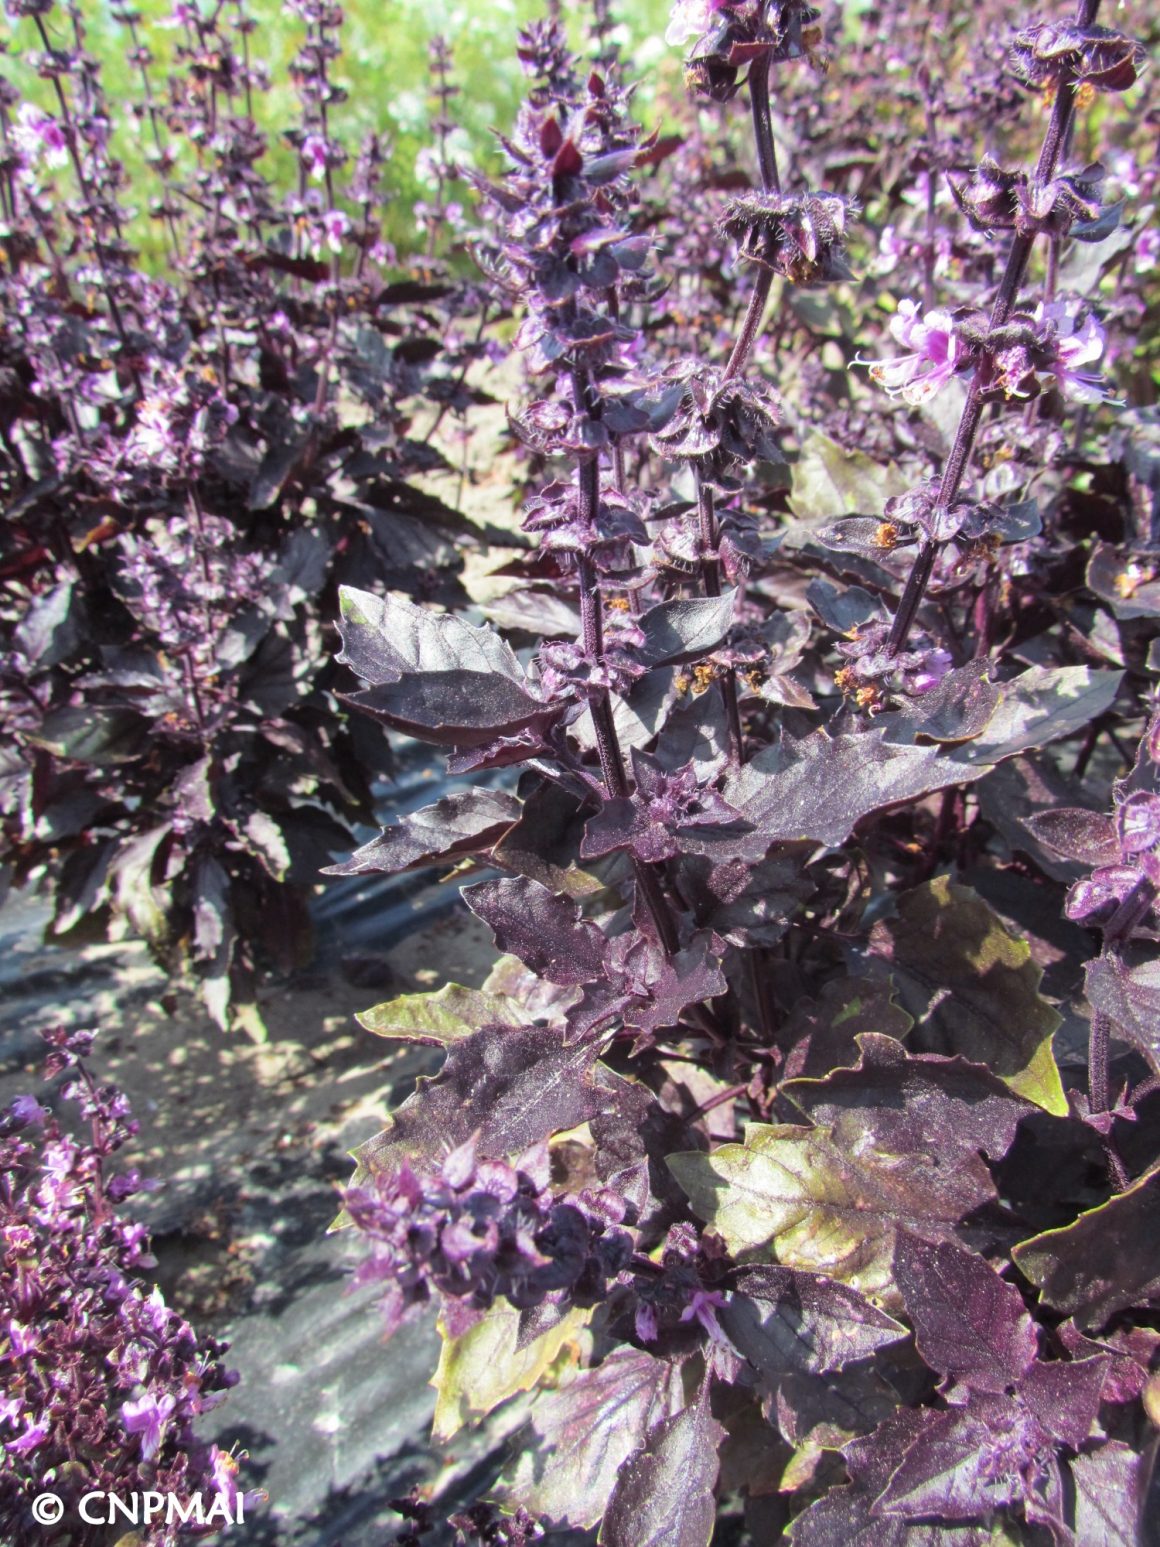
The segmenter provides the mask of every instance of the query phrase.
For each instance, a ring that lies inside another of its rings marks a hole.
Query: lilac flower
[[[121,1411],[126,1430],[130,1433],[141,1435],[142,1455],[144,1460],[152,1460],[159,1450],[164,1429],[176,1406],[176,1399],[171,1393],[165,1393],[158,1397],[147,1392],[142,1397],[122,1404]]]
[[[301,158],[310,178],[315,181],[323,181],[330,161],[330,149],[326,140],[316,134],[309,134],[304,137],[300,149]]]
[[[27,1124],[42,1125],[48,1115],[47,1111],[32,1095],[23,1095],[17,1097],[11,1104],[9,1109],[14,1119],[21,1124]]]
[[[1100,359],[1105,350],[1105,334],[1090,312],[1080,325],[1062,302],[1036,307],[1035,320],[1046,322],[1051,330],[1050,355],[1047,367],[1055,376],[1061,391],[1067,396],[1082,403],[1096,403],[1104,400],[1110,395],[1099,377],[1086,372],[1082,368]]]
[[[323,215],[321,224],[327,247],[333,255],[341,252],[344,241],[348,236],[352,228],[351,220],[344,212],[337,210],[330,210]]]
[[[665,41],[670,46],[678,47],[708,31],[716,15],[723,11],[741,8],[730,0],[677,0],[672,8],[669,22],[665,35]]]
[[[968,367],[973,359],[964,350],[949,312],[939,308],[922,314],[918,303],[904,298],[890,324],[891,332],[897,341],[912,352],[890,361],[866,361],[857,356],[854,363],[869,366],[871,376],[892,396],[900,396],[909,404],[916,405],[927,400],[958,372]]]
[[[1133,270],[1138,275],[1149,273],[1160,264],[1160,232],[1154,227],[1148,227],[1141,231],[1135,241],[1133,249]]]
[[[723,1347],[731,1347],[728,1339],[717,1321],[716,1311],[725,1305],[723,1294],[719,1291],[697,1288],[692,1291],[689,1302],[681,1313],[680,1320],[685,1323],[694,1320],[705,1330],[711,1341]]]
[[[12,132],[17,147],[34,163],[43,160],[49,167],[58,169],[67,166],[69,161],[68,139],[59,121],[30,103],[21,103]]]
[[[26,1421],[25,1431],[14,1440],[6,1443],[5,1449],[17,1455],[27,1455],[42,1445],[48,1437],[49,1431],[47,1423],[28,1417]]]

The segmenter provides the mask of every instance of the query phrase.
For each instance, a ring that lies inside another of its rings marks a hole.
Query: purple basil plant
[[[235,1523],[259,1495],[241,1493],[239,1459],[194,1435],[197,1417],[219,1404],[238,1377],[222,1365],[226,1345],[198,1335],[140,1276],[155,1265],[144,1226],[122,1213],[122,1205],[145,1185],[136,1170],[112,1170],[109,1163],[138,1130],[122,1092],[97,1082],[86,1063],[95,1035],[61,1028],[47,1033],[47,1077],[69,1076],[58,1097],[76,1107],[89,1135],[75,1138],[33,1095],[19,1097],[0,1118],[2,1258],[0,1284],[5,1330],[0,1352],[0,1528],[11,1547],[56,1543],[96,1547],[110,1539],[106,1524],[85,1521],[80,1501],[89,1493],[102,1520],[105,1498],[150,1494],[174,1498],[183,1514],[159,1519],[142,1538],[161,1547]],[[35,1499],[48,1492],[61,1502],[57,1522],[32,1511]]]
[[[487,398],[465,373],[490,343],[476,323],[476,292],[449,273],[409,273],[382,234],[390,147],[378,132],[348,150],[339,127],[341,10],[306,0],[289,8],[300,46],[290,68],[299,114],[280,136],[295,165],[290,188],[276,182],[264,99],[271,84],[245,6],[177,6],[170,18],[172,69],[164,76],[152,56],[149,29],[131,6],[112,11],[141,87],[127,109],[108,101],[81,7],[12,2],[12,50],[44,89],[33,104],[0,72],[0,216],[3,222],[0,345],[0,712],[5,730],[0,786],[0,852],[4,881],[50,889],[57,937],[99,929],[144,938],[171,974],[191,968],[213,1020],[263,1034],[256,994],[264,972],[300,967],[311,955],[310,895],[319,869],[373,813],[372,785],[386,772],[385,748],[343,717],[323,636],[340,581],[359,577],[455,605],[467,600],[457,577],[476,527],[415,475],[450,478],[454,468],[425,428]],[[125,111],[148,147],[159,260],[138,253],[148,187],[131,189],[117,149]]]
[[[1154,576],[1158,465],[1153,389],[1137,387],[1124,353],[1153,347],[1129,306],[1139,234],[1086,152],[1097,95],[1141,92],[1142,44],[1097,18],[1097,5],[1013,25],[992,6],[931,40],[918,6],[843,21],[792,0],[680,0],[667,30],[700,111],[679,149],[642,132],[599,5],[594,65],[571,52],[558,15],[522,31],[517,50],[530,82],[497,179],[475,178],[486,224],[475,248],[498,305],[514,308],[529,394],[508,416],[532,459],[523,525],[533,546],[503,563],[522,622],[512,638],[459,612],[365,586],[341,591],[342,660],[362,681],[348,701],[391,730],[443,748],[453,775],[492,774],[389,826],[336,871],[486,870],[462,892],[502,953],[484,985],[396,997],[361,1017],[374,1034],[439,1048],[444,1062],[360,1149],[344,1216],[370,1246],[360,1279],[380,1285],[389,1328],[432,1299],[439,1309],[436,1440],[529,1389],[526,1425],[491,1493],[521,1541],[531,1520],[624,1547],[740,1539],[812,1544],[1146,1541],[1159,1383],[1157,857],[1160,853]],[[975,142],[984,106],[1007,147]],[[1037,147],[1020,124],[1034,102],[1044,117]],[[714,143],[732,146],[735,172],[714,171]],[[413,1541],[428,1507],[403,1500]]]

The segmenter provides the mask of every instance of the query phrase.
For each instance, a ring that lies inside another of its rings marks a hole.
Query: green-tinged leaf
[[[281,827],[271,816],[261,811],[253,811],[245,823],[244,840],[247,847],[259,860],[270,876],[276,880],[282,880],[290,868],[291,858]]]
[[[927,1156],[878,1153],[868,1145],[851,1154],[839,1147],[829,1129],[750,1124],[743,1144],[726,1144],[711,1153],[689,1152],[672,1155],[666,1160],[698,1216],[721,1235],[732,1252],[751,1262],[770,1252],[779,1263],[834,1277],[891,1308],[901,1304],[892,1282],[891,1261],[896,1230],[902,1226],[927,1239],[949,1239],[962,1216],[962,1186]]]
[[[513,1000],[449,982],[437,991],[399,996],[357,1014],[356,1019],[363,1028],[376,1036],[445,1047],[470,1035],[486,1024],[524,1024],[529,1018]]]
[[[479,1322],[459,1337],[451,1337],[440,1327],[443,1342],[438,1366],[430,1383],[438,1392],[433,1423],[433,1439],[448,1441],[468,1420],[486,1415],[506,1399],[535,1386],[554,1364],[567,1344],[576,1342],[592,1311],[573,1307],[562,1320],[525,1346],[519,1347],[521,1311],[500,1300],[487,1311]]]
[[[697,1403],[662,1421],[649,1431],[645,1445],[627,1460],[620,1472],[598,1537],[602,1547],[709,1547],[715,1526],[716,1510],[714,1491],[719,1469],[717,1449],[725,1437],[725,1428],[711,1416],[707,1387]]]
[[[120,709],[103,709],[90,705],[56,709],[44,717],[35,733],[25,733],[24,740],[64,760],[100,766],[131,761],[143,755],[148,747],[148,721],[134,712]]]
[[[109,932],[111,940],[127,938],[130,929],[152,943],[159,943],[166,938],[169,930],[167,889],[153,879],[159,848],[171,834],[171,823],[164,823],[131,839],[120,847],[109,867],[110,890],[116,916]]]
[[[854,513],[880,515],[888,498],[906,493],[907,481],[895,464],[881,465],[862,452],[848,450],[816,430],[804,438],[799,459],[792,469],[790,502],[794,515],[811,528],[844,515]]]
[[[1154,1167],[1125,1191],[1080,1216],[1069,1226],[1042,1233],[1016,1246],[1011,1254],[1022,1272],[1038,1287],[1045,1303],[1088,1328],[1102,1327],[1119,1311],[1130,1308],[1160,1308],[1160,1167]]]
[[[680,1366],[635,1349],[620,1347],[595,1368],[566,1371],[558,1389],[538,1394],[515,1462],[501,1484],[501,1497],[523,1506],[554,1525],[590,1530],[602,1519],[619,1472],[641,1436],[684,1407],[685,1399]]]
[[[913,1049],[958,1056],[987,1067],[1019,1095],[1057,1116],[1065,1116],[1068,1108],[1052,1052],[1052,1038],[1062,1019],[1038,991],[1043,972],[1032,962],[1029,944],[1010,934],[998,916],[972,891],[941,876],[901,897],[897,917],[876,925],[872,937],[876,952],[892,965],[901,1001],[917,1022],[907,1045]]]

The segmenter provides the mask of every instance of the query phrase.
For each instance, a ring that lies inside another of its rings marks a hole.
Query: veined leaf
[[[598,1536],[602,1547],[708,1547],[714,1532],[716,1513],[714,1490],[719,1470],[717,1451],[727,1432],[711,1415],[707,1386],[696,1403],[659,1423],[649,1432],[645,1444],[622,1466]]]
[[[1073,1316],[1082,1327],[1099,1328],[1123,1308],[1160,1306],[1160,1167],[1154,1167],[1125,1191],[1080,1216],[1070,1226],[1042,1233],[1016,1246],[1011,1255],[1023,1273],[1038,1287],[1045,1302],[1055,1309]]]
[[[450,982],[435,992],[403,995],[358,1013],[355,1019],[368,1031],[377,1036],[444,1047],[464,1039],[486,1024],[524,1024],[528,1020],[520,1006],[509,999]]]
[[[1056,1116],[1065,1116],[1068,1108],[1052,1052],[1052,1038],[1062,1019],[1038,992],[1043,972],[1032,962],[1029,944],[1010,934],[995,912],[972,891],[940,877],[902,896],[897,917],[877,924],[871,936],[877,953],[891,963],[903,1005],[916,1019],[908,1047],[961,1057],[986,1066],[1018,1094]]]
[[[558,1388],[537,1395],[517,1460],[501,1486],[501,1495],[554,1524],[589,1530],[602,1519],[619,1472],[641,1436],[686,1405],[680,1365],[631,1348],[620,1347],[594,1368],[565,1371]]]
[[[446,1442],[470,1419],[484,1416],[507,1399],[538,1384],[568,1344],[575,1344],[592,1312],[574,1307],[554,1326],[521,1348],[519,1342],[521,1311],[500,1300],[486,1312],[481,1320],[459,1337],[450,1337],[440,1326],[443,1342],[438,1366],[430,1383],[438,1392],[433,1425],[433,1438]]]
[[[880,1153],[868,1145],[850,1153],[837,1145],[829,1129],[750,1124],[743,1144],[725,1144],[709,1154],[694,1152],[669,1155],[667,1163],[688,1196],[695,1213],[721,1235],[733,1253],[752,1263],[767,1252],[784,1265],[830,1275],[891,1309],[901,1303],[893,1286],[891,1261],[896,1230],[903,1226],[926,1238],[948,1239],[963,1215],[961,1187],[927,1156]]]
[[[372,685],[365,691],[350,695],[348,700],[389,725],[436,744],[466,748],[481,745],[531,726],[546,724],[562,711],[541,699],[510,647],[492,630],[471,625],[454,615],[420,607],[393,593],[382,598],[347,586],[340,588],[342,651],[338,658]]]

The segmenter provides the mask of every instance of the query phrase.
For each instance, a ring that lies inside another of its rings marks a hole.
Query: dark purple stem
[[[990,353],[984,350],[975,370],[940,487],[938,509],[949,510],[957,497],[974,447],[983,407],[982,394],[993,368]],[[1066,141],[1075,110],[1074,80],[1061,79],[1035,170],[1034,182],[1041,187],[1055,175],[1062,148]],[[933,569],[936,550],[933,544],[925,542],[917,555],[895,615],[888,648],[895,655],[903,648]],[[1010,316],[1024,278],[1033,244],[1033,236],[1017,234],[1013,239],[990,318],[991,330],[1003,326]],[[1100,0],[1078,0],[1076,26],[1090,27],[1098,11]]]

